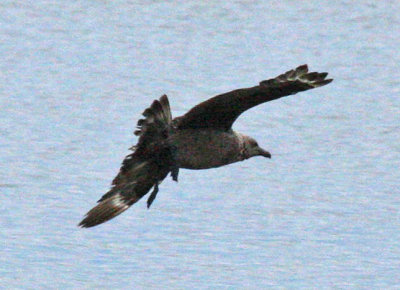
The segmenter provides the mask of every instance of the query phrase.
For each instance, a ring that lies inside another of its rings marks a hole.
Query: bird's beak
[[[271,158],[271,156],[270,152],[267,151],[261,148],[259,148],[259,155],[267,158]]]

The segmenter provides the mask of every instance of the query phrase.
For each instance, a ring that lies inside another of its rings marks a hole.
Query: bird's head
[[[260,147],[259,146],[256,140],[251,137],[245,135],[243,140],[244,142],[243,154],[245,159],[247,159],[256,156],[262,156],[267,158],[271,158],[271,154],[267,151]]]

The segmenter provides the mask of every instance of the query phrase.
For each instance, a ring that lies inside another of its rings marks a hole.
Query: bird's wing
[[[184,115],[175,119],[176,126],[181,129],[194,128],[214,128],[218,129],[229,130],[236,119],[245,111],[262,103],[307,90],[326,85],[332,81],[332,79],[326,79],[327,73],[320,73],[314,72],[308,73],[308,69],[307,65],[302,65],[275,78],[263,81],[259,85],[254,87],[235,90],[224,94],[219,95],[197,105]]]
[[[125,181],[113,186],[109,192],[108,192],[98,201],[99,203],[87,213],[84,219],[80,222],[79,226],[84,227],[92,227],[107,221],[122,213],[135,203],[142,197],[149,192],[153,186],[158,189],[158,184],[165,178],[169,171],[168,165],[163,166],[152,160],[148,161],[137,161],[126,176],[122,177],[127,180]]]
[[[123,162],[119,173],[114,179],[112,183],[112,188],[98,201],[98,205],[91,209],[80,223],[79,226],[84,227],[91,227],[100,224],[113,218],[129,208],[133,204],[150,191],[153,186],[155,188],[148,202],[148,208],[154,199],[158,189],[158,184],[164,179],[171,169],[171,162],[170,151],[166,144],[165,139],[168,137],[170,124],[172,119],[168,99],[166,96],[162,96],[159,100],[155,100],[151,106],[142,113],[146,117],[138,121],[138,130],[134,133],[140,136],[137,145],[133,147],[134,152],[126,157]]]

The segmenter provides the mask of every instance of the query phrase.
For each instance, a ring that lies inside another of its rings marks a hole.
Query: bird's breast
[[[237,135],[232,131],[228,132],[216,130],[204,129],[186,129],[184,130],[179,130],[171,135],[169,138],[170,145],[174,147],[175,159],[180,168],[195,169],[204,169],[218,167],[241,160],[240,155],[240,141]]]

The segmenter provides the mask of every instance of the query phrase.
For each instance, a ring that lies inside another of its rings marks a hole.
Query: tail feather
[[[162,107],[163,117],[164,121],[168,124],[170,124],[172,121],[172,116],[169,101],[167,96],[165,95],[163,95],[159,100]]]
[[[151,106],[145,110],[142,114],[145,118],[138,121],[137,125],[138,129],[134,133],[138,136],[144,136],[151,137],[158,136],[157,132],[158,133],[162,132],[162,131],[167,129],[172,120],[172,117],[169,103],[168,98],[165,94],[158,100],[154,100]]]

